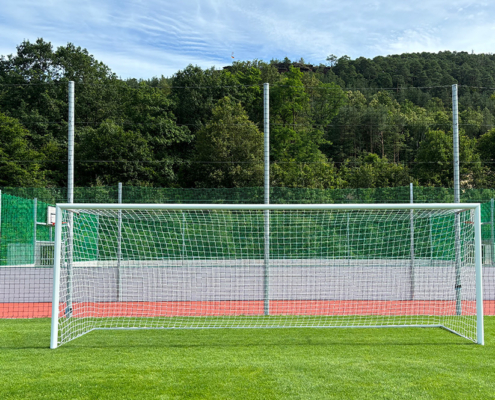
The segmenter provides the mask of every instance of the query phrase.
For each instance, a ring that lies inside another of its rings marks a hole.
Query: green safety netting
[[[32,264],[35,258],[36,242],[51,241],[53,234],[53,227],[47,224],[47,207],[67,201],[67,188],[1,188],[0,257],[0,265],[15,265]],[[122,203],[227,203],[240,204],[264,202],[264,191],[263,187],[245,188],[198,188],[194,189],[140,187],[122,186]],[[299,203],[306,204],[331,203],[410,203],[410,187],[349,189],[270,188],[270,203],[275,204]],[[461,202],[482,202],[482,234],[484,243],[493,243],[493,229],[495,189],[464,189],[461,193]],[[89,203],[118,203],[118,186],[74,188],[74,202]],[[453,188],[415,187],[413,189],[414,202],[445,203],[454,201]],[[404,234],[408,231],[404,226]]]

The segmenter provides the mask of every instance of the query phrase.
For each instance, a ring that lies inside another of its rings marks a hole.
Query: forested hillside
[[[270,157],[272,186],[328,188],[405,186],[411,182],[426,186],[452,186],[452,84],[459,84],[461,183],[464,187],[495,187],[495,81],[495,55],[448,52],[405,54],[370,59],[329,56],[320,66],[286,60],[234,62],[231,66],[206,69],[190,65],[170,76],[147,80],[121,79],[84,49],[70,44],[56,48],[39,38],[35,43],[22,42],[15,53],[0,58],[0,186],[66,186],[67,148],[68,81],[76,81],[76,141],[75,184],[79,186],[124,184],[172,187],[236,187],[261,186],[263,182],[263,83],[270,83]]]

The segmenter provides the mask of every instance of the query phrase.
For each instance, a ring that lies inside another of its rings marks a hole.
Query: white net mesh
[[[213,328],[441,326],[476,341],[476,286],[474,256],[474,226],[472,210],[313,210],[301,210],[269,211],[269,222],[260,210],[146,210],[102,210],[82,209],[63,211],[59,304],[58,345],[94,329],[111,328]],[[455,235],[456,214],[460,233]]]

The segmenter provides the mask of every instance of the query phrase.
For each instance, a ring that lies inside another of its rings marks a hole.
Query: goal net
[[[390,327],[442,327],[477,343],[483,344],[480,219],[479,204],[325,205],[207,205],[176,204],[170,205],[62,204],[57,206],[51,348],[56,347],[93,330],[110,329],[161,328],[168,329],[201,328]]]

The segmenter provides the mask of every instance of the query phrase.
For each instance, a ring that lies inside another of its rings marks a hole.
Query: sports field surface
[[[0,399],[294,399],[495,399],[495,317],[485,317],[485,346],[480,346],[440,328],[374,329],[253,329],[94,331],[55,350],[49,350],[50,319],[0,319]]]

